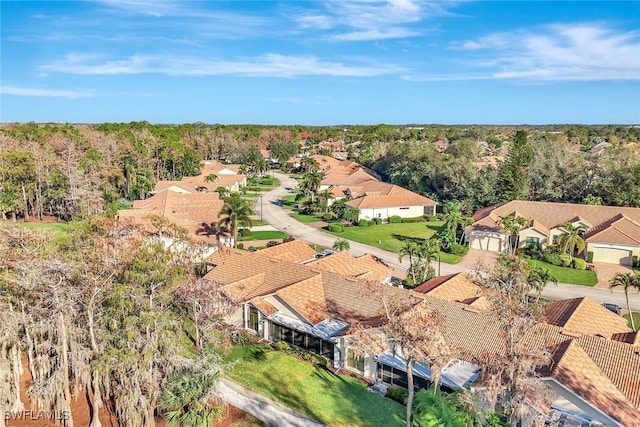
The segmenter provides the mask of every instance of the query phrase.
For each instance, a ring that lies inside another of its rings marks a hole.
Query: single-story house
[[[523,217],[529,222],[515,238],[517,247],[524,247],[535,242],[543,247],[556,244],[558,237],[566,232],[564,225],[570,223],[575,226],[582,226],[587,230],[582,237],[586,244],[586,252],[593,252],[593,262],[600,262],[627,265],[632,265],[634,255],[640,257],[640,208],[545,202],[519,201],[513,201],[483,209],[473,214],[474,223],[464,229],[466,238],[471,248],[497,252],[506,252],[510,236],[500,227],[500,218],[506,216]]]
[[[410,218],[419,217],[425,215],[435,215],[437,202],[399,186],[393,184],[377,181],[368,181],[356,186],[350,186],[347,191],[349,200],[346,205],[358,210],[358,220],[364,219],[369,220],[376,218],[380,218],[385,221],[392,216],[399,216],[402,218]]]

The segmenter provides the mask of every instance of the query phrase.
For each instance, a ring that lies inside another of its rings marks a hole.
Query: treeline
[[[316,127],[301,126],[213,125],[200,123],[176,125],[156,125],[144,122],[90,125],[52,124],[5,124],[0,127],[0,218],[29,218],[51,215],[63,220],[88,217],[105,211],[112,213],[134,200],[146,197],[158,180],[175,180],[198,173],[198,163],[204,159],[216,159],[234,163],[250,164],[260,157],[260,149],[270,148],[281,162],[291,155],[316,153],[331,154],[331,150],[318,145],[323,141],[341,142],[349,158],[373,168],[392,181],[441,201],[458,200],[470,211],[511,197],[501,159],[507,159],[517,131],[526,131],[532,158],[519,171],[526,181],[518,196],[534,200],[581,201],[588,197],[590,201],[638,207],[638,152],[632,151],[640,139],[640,128],[625,126],[548,126],[544,127],[415,125],[398,127],[389,125]],[[586,151],[599,142],[608,142],[612,145],[599,157]],[[446,141],[450,146],[440,154],[432,143],[438,140]]]

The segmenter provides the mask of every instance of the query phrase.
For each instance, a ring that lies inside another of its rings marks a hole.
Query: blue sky
[[[353,124],[535,124],[570,123],[640,124],[640,2],[444,1],[395,0],[391,1],[149,1],[145,0],[63,1],[1,1],[1,33],[0,122],[61,122],[84,123],[147,121],[154,123],[297,124],[316,125]]]

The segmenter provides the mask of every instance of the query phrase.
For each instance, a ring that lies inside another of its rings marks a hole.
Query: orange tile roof
[[[435,205],[436,202],[428,198],[408,190],[396,185],[377,181],[370,181],[361,184],[358,188],[358,193],[352,193],[353,200],[347,201],[347,205],[360,209],[365,208],[390,207],[415,206],[417,205],[422,206]]]
[[[485,299],[479,301],[478,298],[484,295],[483,289],[473,281],[469,275],[465,273],[457,273],[451,275],[436,277],[425,282],[414,289],[415,292],[423,293],[431,297],[445,300],[461,302],[471,304],[475,303],[478,308],[484,307],[491,308],[490,302]]]
[[[394,269],[389,266],[380,259],[371,254],[365,254],[359,257],[355,257],[348,252],[340,252],[306,263],[305,265],[317,271],[322,271],[331,272],[346,277],[368,279],[379,283],[390,277]]]
[[[286,261],[298,263],[312,259],[316,252],[309,245],[309,244],[302,240],[295,240],[269,247],[259,251],[261,255]]]
[[[466,228],[471,230],[490,231],[501,231],[498,221],[500,217],[516,213],[530,220],[535,220],[538,225],[550,229],[563,226],[567,222],[573,222],[577,219],[581,221],[595,226],[585,236],[586,240],[601,241],[606,237],[606,242],[615,243],[639,243],[628,236],[636,236],[637,240],[640,221],[640,208],[608,206],[601,206],[578,204],[547,202],[521,201],[516,200],[504,204],[493,206],[477,211],[473,217],[475,222]],[[608,230],[609,235],[599,234]]]
[[[547,323],[568,329],[585,335],[600,336],[609,339],[616,333],[621,333],[632,332],[627,326],[627,321],[622,317],[613,313],[609,310],[587,297],[576,298],[557,301],[547,304],[545,313]]]

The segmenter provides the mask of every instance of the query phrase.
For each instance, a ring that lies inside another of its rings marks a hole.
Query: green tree
[[[507,215],[499,217],[499,223],[501,227],[504,231],[508,233],[508,250],[511,255],[515,254],[516,249],[518,245],[519,235],[520,231],[529,225],[529,220],[521,216]]]
[[[558,281],[555,276],[551,275],[549,269],[544,269],[539,267],[535,267],[527,276],[527,281],[530,286],[536,293],[536,302],[539,302],[542,292],[547,284],[550,283],[557,285]]]
[[[320,186],[324,175],[320,172],[305,172],[302,176],[299,181],[299,186],[306,194],[310,194],[313,202],[314,195]]]
[[[462,228],[472,223],[472,218],[463,215],[461,211],[457,210],[453,210],[444,214],[443,218],[445,225],[452,233],[457,239],[457,231],[459,227]]]
[[[558,245],[561,250],[569,255],[571,260],[576,250],[580,253],[586,248],[586,244],[582,236],[586,231],[586,227],[581,225],[575,226],[571,223],[564,224],[565,232],[558,237]]]
[[[514,139],[505,160],[500,167],[500,186],[502,190],[502,197],[504,201],[517,200],[526,200],[528,195],[528,169],[532,159],[532,150],[529,144],[527,132],[523,130],[518,130],[515,135]]]
[[[409,268],[408,270],[412,280],[414,286],[418,284],[417,277],[417,271],[415,267],[414,258],[417,257],[419,248],[417,243],[411,239],[405,239],[404,244],[399,251],[399,262],[401,262],[405,256],[409,256]]]
[[[218,222],[218,227],[225,227],[233,237],[233,247],[237,247],[237,242],[238,226],[244,226],[251,227],[251,222],[250,215],[253,214],[248,202],[238,197],[230,197],[225,199],[225,203],[220,212],[221,219]]]
[[[616,288],[621,287],[625,295],[627,307],[631,321],[631,326],[633,331],[636,331],[633,314],[629,303],[629,299],[628,295],[630,291],[634,289],[640,293],[640,276],[629,273],[617,273],[610,281],[609,289],[612,291]]]
[[[348,240],[344,239],[337,239],[333,244],[332,249],[338,251],[338,252],[347,251],[350,249],[350,244]]]
[[[476,420],[472,411],[464,406],[458,397],[458,393],[444,393],[435,388],[420,390],[415,397],[415,404],[413,412],[414,422],[414,427],[466,427],[474,425]]]
[[[217,374],[206,374],[189,371],[177,372],[168,379],[158,401],[158,406],[170,426],[195,427],[210,427],[214,421],[221,418],[223,409],[222,405],[212,405],[213,397],[212,392],[220,379]]]

